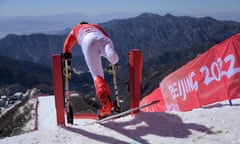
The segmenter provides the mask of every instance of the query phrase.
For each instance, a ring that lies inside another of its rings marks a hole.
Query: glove
[[[70,53],[62,53],[62,56],[64,60],[67,59],[72,59],[72,54]]]
[[[72,58],[72,54],[70,53],[63,53],[62,56],[64,60],[63,73],[65,77],[71,78],[72,72],[73,72],[71,62]]]
[[[109,75],[113,75],[112,67],[111,63],[107,68],[107,72]],[[116,72],[118,68],[118,64],[114,64],[113,67],[114,65],[115,72]]]

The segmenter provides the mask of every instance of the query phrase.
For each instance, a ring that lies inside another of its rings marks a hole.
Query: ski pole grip
[[[63,53],[62,55],[64,59],[72,59],[72,54],[70,53]]]

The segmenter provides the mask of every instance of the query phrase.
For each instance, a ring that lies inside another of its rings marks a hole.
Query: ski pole
[[[69,76],[68,67],[68,63],[66,59],[65,60],[65,94],[66,104],[67,120],[68,123],[73,124],[73,116],[72,111],[70,107],[70,103],[69,98],[70,98],[69,85]]]
[[[69,112],[69,107],[68,109],[69,104],[68,100],[69,102],[69,81],[68,70],[68,66],[66,58],[64,63],[65,65],[65,93],[66,101],[67,107],[66,105],[67,109],[66,107],[67,112]]]
[[[119,112],[120,112],[120,102],[118,92],[117,79],[115,67],[113,64],[112,66],[113,78],[114,86],[116,101],[116,111]]]

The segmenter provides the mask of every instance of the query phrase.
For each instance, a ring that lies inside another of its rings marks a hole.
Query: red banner
[[[160,84],[161,94],[164,100],[165,104],[166,110],[170,110],[187,111],[201,106],[228,99],[240,98],[240,34],[238,34],[214,46],[204,53],[198,56],[193,60],[188,63],[166,77],[164,79]]]
[[[141,110],[141,111],[150,112],[162,112],[166,110],[165,105],[161,92],[160,88],[158,88],[154,90],[151,94],[147,96],[142,100],[141,99],[140,105],[144,105],[156,100],[160,100],[161,101],[155,104],[142,109]]]

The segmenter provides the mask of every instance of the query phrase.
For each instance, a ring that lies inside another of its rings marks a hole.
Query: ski
[[[130,109],[126,111],[111,115],[102,119],[95,121],[85,124],[85,125],[89,125],[97,123],[100,124],[102,124],[107,121],[113,119],[117,118],[130,114],[130,113],[141,109],[157,103],[161,100],[155,100],[151,102],[137,107]]]

